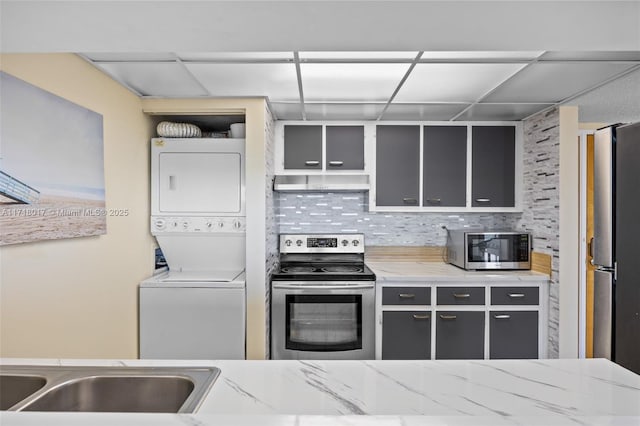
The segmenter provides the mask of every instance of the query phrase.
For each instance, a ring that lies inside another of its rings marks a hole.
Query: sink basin
[[[0,366],[0,388],[2,392],[2,409],[14,411],[53,411],[190,413],[197,409],[220,373],[220,369],[213,367],[81,367]]]
[[[44,377],[28,375],[8,375],[2,374],[0,377],[0,410],[6,410],[8,409],[20,401],[40,390],[46,384],[46,380]]]

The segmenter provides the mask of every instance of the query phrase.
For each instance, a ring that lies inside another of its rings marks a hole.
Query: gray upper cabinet
[[[472,126],[472,207],[515,207],[515,126]]]
[[[323,160],[322,153],[322,125],[286,125],[284,128],[284,169],[322,169],[322,164]]]
[[[424,145],[423,154],[423,206],[428,207],[437,207],[441,206],[452,207],[466,207],[466,180],[467,158],[467,126],[424,126],[423,141]]]
[[[376,130],[376,206],[419,206],[420,147],[420,125],[377,125]]]
[[[327,171],[340,170],[364,170],[364,126],[358,125],[350,126],[333,126],[327,125],[325,130],[326,132],[326,161],[325,168]]]

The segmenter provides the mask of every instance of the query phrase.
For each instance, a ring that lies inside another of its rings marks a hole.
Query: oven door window
[[[310,351],[344,351],[362,349],[362,295],[286,295],[286,348],[291,350]]]
[[[528,247],[528,240],[526,236],[518,234],[512,235],[484,234],[473,234],[468,236],[468,262],[515,262],[528,261],[529,252]]]

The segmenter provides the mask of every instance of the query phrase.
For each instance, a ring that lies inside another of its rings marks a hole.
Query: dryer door
[[[241,157],[240,153],[232,152],[161,152],[159,159],[158,181],[159,189],[159,211],[164,214],[202,213],[211,214],[241,214],[241,200],[242,182]]]

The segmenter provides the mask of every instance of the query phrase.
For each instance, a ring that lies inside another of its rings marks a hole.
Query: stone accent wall
[[[533,246],[535,251],[552,255],[552,273],[549,294],[549,302],[548,357],[558,359],[559,351],[559,199],[559,110],[556,108],[545,113],[539,114],[524,122],[523,179],[523,214],[514,221],[513,227],[530,231],[533,236]]]
[[[274,197],[275,193],[272,190],[272,183],[274,178],[275,166],[275,122],[272,114],[267,104],[265,102],[265,140],[266,186],[265,190],[266,196],[266,243],[265,288],[266,347],[266,359],[270,359],[270,277],[278,263],[278,227],[276,219]]]
[[[340,233],[351,232],[365,234],[365,245],[386,246],[444,246],[446,242],[446,232],[443,226],[452,229],[471,227],[503,228],[509,223],[515,222],[514,214],[468,213],[403,213],[369,212],[368,194],[360,192],[346,193],[305,193],[285,192],[275,193],[276,215],[279,233]]]

